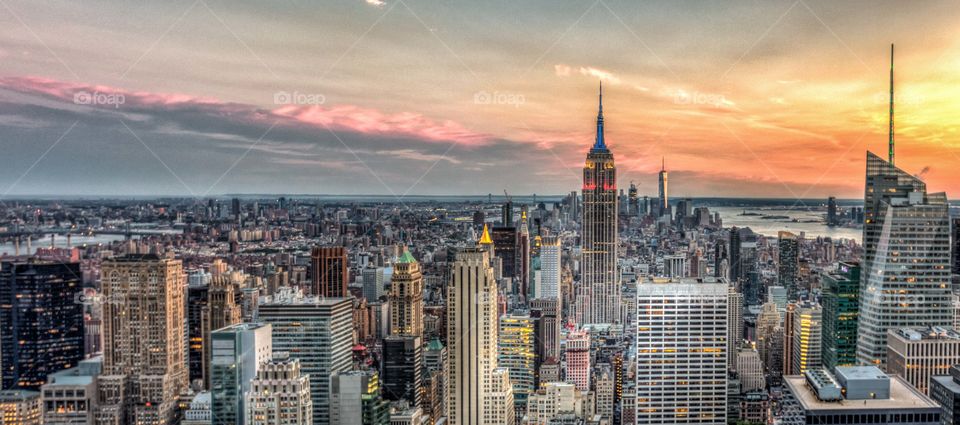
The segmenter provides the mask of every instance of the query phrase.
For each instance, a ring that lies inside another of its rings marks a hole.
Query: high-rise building
[[[228,275],[219,274],[212,277],[209,282],[198,283],[189,285],[187,289],[187,329],[189,341],[188,347],[189,375],[190,382],[200,381],[200,388],[210,389],[211,331],[242,322],[241,300],[242,294],[237,285],[233,283]]]
[[[859,303],[857,358],[860,363],[884,365],[887,330],[906,327],[937,326],[952,326],[950,278],[950,248],[949,215],[946,195],[942,193],[928,194],[924,182],[868,151],[867,159],[863,241],[864,248]]]
[[[736,370],[741,384],[740,391],[744,393],[755,390],[760,390],[764,389],[765,383],[763,365],[758,352],[752,348],[744,348],[738,349]]]
[[[84,355],[84,327],[83,304],[77,301],[82,294],[82,274],[79,263],[46,262],[37,260],[0,263],[0,330],[0,364],[2,368],[2,388],[8,390],[38,390],[47,380],[47,375],[76,366]]]
[[[602,88],[597,118],[596,139],[587,156],[583,174],[583,209],[581,239],[582,253],[581,276],[576,303],[576,322],[580,325],[591,324],[616,323],[620,322],[620,302],[621,294],[617,269],[618,229],[617,225],[618,213],[616,170],[613,154],[607,147],[604,137],[604,121],[602,107]]]
[[[952,242],[951,247],[952,257],[952,273],[955,275],[960,275],[960,217],[955,217],[951,220],[952,232]]]
[[[43,412],[43,425],[83,425],[95,423],[94,413],[98,407],[97,380],[102,370],[102,356],[79,361],[78,366],[51,374],[47,382],[40,389]]]
[[[389,402],[383,398],[381,392],[382,387],[376,371],[350,371],[336,374],[331,379],[331,416],[330,425],[389,425]]]
[[[383,388],[383,396],[386,400],[395,401],[405,400],[410,406],[419,407],[421,403],[421,392],[423,376],[422,340],[420,336],[404,336],[392,335],[383,340],[383,352],[380,382]]]
[[[652,424],[671,423],[722,424],[726,423],[727,391],[728,284],[726,280],[713,278],[691,279],[668,279],[656,278],[642,281],[638,286],[636,390],[637,394],[636,408],[637,424]]]
[[[823,273],[821,279],[822,294],[823,360],[824,367],[830,370],[837,366],[851,366],[856,364],[856,355],[858,312],[858,302],[860,278],[860,268],[858,263],[840,262],[836,271]]]
[[[423,412],[431,418],[433,424],[442,417],[446,417],[446,402],[447,380],[446,376],[448,360],[446,348],[439,339],[435,338],[425,345],[424,352],[424,383]]]
[[[590,335],[586,330],[581,330],[568,333],[564,347],[564,356],[566,360],[565,378],[565,382],[574,384],[578,390],[585,393],[590,390],[591,376],[591,359],[590,346],[591,342]]]
[[[3,424],[20,425],[42,425],[41,404],[41,397],[40,392],[20,389],[0,391],[0,416]]]
[[[828,198],[827,226],[836,226],[839,222],[839,217],[838,215],[836,197],[832,196]]]
[[[951,365],[960,364],[960,334],[952,328],[924,327],[922,328],[905,328],[889,330],[887,340],[888,345],[886,362],[887,372],[902,377],[915,388],[924,393],[929,395],[931,377],[949,375]]]
[[[778,234],[779,262],[778,265],[778,285],[787,288],[788,299],[795,302],[798,298],[799,290],[799,263],[800,241],[796,234],[782,230]]]
[[[516,413],[521,416],[525,410],[528,397],[535,389],[535,380],[537,363],[535,341],[536,320],[525,314],[509,314],[500,317],[499,326],[499,354],[498,359],[499,367],[508,369],[510,380],[513,386],[513,392]]]
[[[861,366],[851,367],[839,366],[833,372],[822,369],[812,370],[803,375],[784,376],[785,385],[783,399],[778,403],[781,413],[778,422],[787,425],[843,424],[886,425],[939,425],[941,415],[939,406],[897,376],[888,376],[874,366]]]
[[[614,373],[611,369],[609,364],[601,364],[596,373],[596,378],[594,381],[595,409],[596,414],[609,423],[613,423],[615,410],[616,377]]]
[[[662,166],[658,176],[658,188],[659,190],[658,205],[659,216],[670,216],[670,209],[668,187],[668,172],[665,167],[665,158],[662,162]]]
[[[510,278],[519,277],[518,256],[517,250],[519,243],[519,234],[516,227],[512,226],[494,226],[490,234],[493,242],[493,247],[496,257],[501,259],[502,263],[502,274],[504,278]]]
[[[371,265],[369,265],[363,269],[361,276],[362,277],[363,293],[364,298],[369,302],[376,302],[383,295],[384,289],[384,270],[382,267],[378,267]]]
[[[515,425],[516,421],[515,409],[515,402],[513,396],[513,390],[509,376],[509,370],[499,367],[493,370],[489,379],[489,387],[485,392],[484,402],[480,413],[483,419],[483,424]]]
[[[942,425],[953,425],[960,424],[960,365],[955,365],[950,368],[949,375],[943,376],[935,376],[931,377],[930,386],[930,397],[938,403],[942,409]]]
[[[528,424],[547,424],[559,416],[564,414],[582,417],[583,401],[582,393],[576,389],[575,384],[556,382],[551,382],[542,386],[530,397],[527,410]]]
[[[188,406],[184,411],[184,418],[179,425],[210,425],[212,421],[211,393],[207,391],[202,391],[194,395]],[[246,411],[243,415],[246,416]]]
[[[498,366],[497,353],[498,326],[497,285],[491,263],[489,249],[483,246],[466,248],[459,251],[450,271],[450,281],[447,290],[447,334],[449,361],[447,367],[448,390],[447,397],[448,420],[451,425],[477,425],[485,423],[485,414],[508,408],[512,411],[513,406],[512,393],[509,398],[509,406],[492,406],[503,401],[501,388],[494,385],[502,381],[495,374]]]
[[[187,390],[185,319],[185,278],[181,261],[152,254],[142,254],[111,258],[103,261],[101,268],[101,294],[106,302],[102,305],[104,349],[102,373],[99,378],[100,405],[96,415],[97,424],[141,423],[163,425],[174,425],[178,418],[178,397]]]
[[[744,307],[743,300],[743,294],[736,290],[736,286],[732,284],[728,286],[727,322],[728,326],[727,348],[728,368],[732,370],[736,370],[737,362],[738,348],[741,340],[743,339],[743,311]]]
[[[423,336],[423,311],[424,301],[423,297],[424,289],[423,279],[419,263],[406,248],[403,253],[394,264],[394,270],[391,280],[391,286],[389,294],[392,332],[397,335],[412,336]]]
[[[299,360],[299,367],[305,375],[309,375],[312,398],[313,420],[315,424],[329,424],[329,383],[332,375],[350,370],[352,366],[352,303],[350,299],[342,298],[322,298],[314,296],[304,296],[301,292],[282,287],[280,292],[263,300],[259,306],[259,320],[272,325],[273,342],[274,352],[284,352]]]
[[[559,360],[560,356],[561,323],[560,316],[561,312],[559,299],[534,299],[530,301],[530,313],[531,317],[536,318],[536,351],[538,363],[542,363],[550,359]]]
[[[324,247],[313,247],[311,254],[311,266],[312,286],[310,295],[333,298],[350,296],[348,289],[349,277],[347,251],[343,246],[326,246]]]
[[[247,425],[313,425],[313,401],[311,393],[311,381],[306,372],[302,370],[300,360],[279,352],[273,354],[273,358],[268,362],[263,364],[258,371],[256,379],[250,383],[251,390],[246,394]]]
[[[822,310],[819,305],[809,304],[800,304],[792,314],[792,331],[790,349],[792,350],[790,375],[803,374],[806,370],[820,368],[822,364]]]
[[[542,238],[539,255],[541,274],[539,284],[535,289],[535,298],[543,298],[560,299],[561,269],[561,262],[562,248],[560,239],[554,235]]]
[[[244,425],[246,409],[244,403],[246,393],[251,390],[250,384],[256,377],[259,366],[272,358],[272,333],[270,324],[244,323],[217,329],[211,333],[211,416],[213,425]]]

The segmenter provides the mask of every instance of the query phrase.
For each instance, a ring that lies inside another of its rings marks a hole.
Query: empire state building
[[[616,170],[613,155],[606,145],[604,138],[604,121],[602,107],[602,85],[601,88],[595,142],[587,155],[583,173],[582,200],[583,198],[581,243],[582,251],[581,280],[578,288],[576,304],[576,317],[578,325],[620,323],[620,302],[621,294],[617,270],[618,231],[617,226],[618,208],[616,178]]]

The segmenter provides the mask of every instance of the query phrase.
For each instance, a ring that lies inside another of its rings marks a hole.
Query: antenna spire
[[[599,102],[599,106],[597,120],[597,127],[596,140],[594,145],[592,149],[603,150],[607,149],[604,138],[604,123],[602,107],[602,80],[600,81]]]
[[[891,44],[890,57],[890,90],[889,113],[889,139],[888,143],[889,147],[889,161],[891,165],[894,165],[895,156],[894,147],[894,71],[894,44]]]

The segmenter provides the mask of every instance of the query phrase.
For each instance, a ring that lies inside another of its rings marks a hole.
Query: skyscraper
[[[272,358],[272,341],[271,326],[267,324],[259,324],[243,323],[222,328],[211,332],[212,355],[211,360],[211,399],[212,425],[245,425],[245,394],[251,390],[250,383],[256,378],[259,366]]]
[[[822,310],[819,305],[811,304],[798,305],[793,315],[792,336],[792,364],[790,375],[802,374],[808,370],[819,368],[822,364],[822,342],[823,338],[822,329]]]
[[[590,390],[591,376],[591,356],[590,349],[591,341],[590,334],[585,330],[570,332],[567,336],[564,351],[566,362],[566,382],[574,384],[577,389],[585,393]]]
[[[98,424],[138,423],[168,425],[176,423],[178,398],[187,388],[184,299],[185,279],[181,261],[149,254],[111,258],[102,262],[101,281],[101,293],[106,302],[102,305],[104,349],[103,371],[99,378],[100,405],[96,415]]]
[[[501,380],[495,378],[498,364],[497,351],[498,316],[497,311],[497,285],[490,262],[490,253],[487,247],[464,248],[457,254],[450,273],[447,303],[447,328],[449,360],[447,366],[448,387],[447,398],[448,420],[451,425],[480,425],[485,423],[484,414],[490,406],[503,401],[495,394],[501,392],[493,385]],[[513,408],[511,394],[509,409]]]
[[[286,288],[280,292],[265,298],[259,307],[259,319],[272,325],[274,352],[286,352],[292,357],[299,359],[302,372],[309,375],[313,409],[313,421],[317,424],[329,424],[329,385],[331,375],[351,369],[352,326],[352,300],[344,298],[319,298],[315,296],[305,296],[300,292]]]
[[[743,294],[737,291],[736,286],[732,284],[728,286],[728,305],[727,318],[728,330],[727,347],[728,367],[732,370],[736,370],[738,350],[740,341],[743,339],[743,317],[744,301]]]
[[[822,294],[823,358],[823,364],[829,371],[838,366],[851,366],[856,364],[857,325],[859,308],[858,301],[860,278],[860,264],[841,262],[836,271],[823,274],[821,280]]]
[[[637,390],[637,424],[726,424],[727,398],[727,348],[728,286],[725,280],[712,278],[694,279],[670,279],[657,278],[641,282],[638,287],[636,392]]]
[[[348,289],[349,278],[347,252],[343,246],[329,246],[327,247],[314,247],[311,253],[311,270],[313,287],[310,294],[323,297],[346,297],[350,296]]]
[[[562,249],[560,239],[555,236],[547,236],[542,239],[539,255],[540,259],[541,275],[538,287],[535,288],[536,298],[541,298],[560,299],[561,263],[561,257]]]
[[[2,372],[2,389],[7,390],[36,390],[47,381],[47,375],[76,366],[84,355],[83,305],[76,301],[82,290],[80,263],[47,262],[30,260],[26,262],[0,262],[0,344]]]
[[[242,318],[241,307],[238,302],[241,298],[240,290],[230,279],[228,275],[215,275],[209,282],[191,285],[187,287],[187,329],[189,341],[188,354],[190,381],[200,380],[203,389],[209,389],[210,384],[211,332],[241,322]]]
[[[778,283],[787,289],[788,297],[789,301],[796,301],[798,297],[799,275],[799,246],[800,242],[796,234],[781,230],[778,234],[779,262],[778,265]]]
[[[620,321],[620,289],[617,269],[618,229],[617,225],[618,211],[616,176],[616,169],[613,155],[606,145],[604,138],[604,121],[602,107],[602,87],[601,89],[595,142],[587,155],[585,166],[583,170],[583,209],[581,243],[582,247],[581,277],[576,304],[576,322],[581,325],[587,324],[616,323]]]
[[[251,391],[247,393],[246,404],[248,421],[248,425],[313,425],[313,403],[311,395],[311,381],[305,372],[301,368],[301,363],[299,359],[289,357],[287,353],[279,352],[273,354],[272,359],[261,366],[257,373],[256,379],[250,383]]]
[[[942,193],[928,194],[924,182],[868,151],[866,165],[865,218],[863,235],[864,257],[860,290],[860,309],[857,350],[857,359],[863,363],[883,365],[886,355],[886,336],[889,329],[926,326],[952,326],[950,288],[950,246],[949,215],[946,195]]]
[[[521,416],[525,409],[528,397],[535,389],[536,364],[535,329],[536,321],[528,315],[510,314],[501,316],[499,326],[499,366],[509,370],[510,381],[513,386],[513,392],[516,409]]]
[[[665,159],[663,159],[661,169],[658,175],[658,187],[659,191],[658,206],[659,215],[661,216],[670,215],[670,211],[668,187],[668,172],[665,167]]]
[[[389,403],[382,396],[382,382],[375,371],[349,371],[334,375],[331,379],[331,425],[387,425],[389,418]]]
[[[392,401],[406,400],[413,407],[419,407],[421,402],[421,392],[423,373],[422,341],[420,336],[401,336],[393,335],[383,339],[383,354],[381,372],[381,382],[383,389],[383,398]]]
[[[413,336],[423,336],[423,307],[424,303],[423,296],[424,288],[420,265],[408,250],[405,250],[394,264],[394,270],[391,280],[391,285],[389,297],[391,316],[391,329],[396,335]]]

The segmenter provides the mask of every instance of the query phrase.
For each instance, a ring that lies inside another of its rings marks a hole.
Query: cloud
[[[385,6],[385,2],[381,0],[365,0],[366,4],[377,7],[381,7]]]
[[[281,105],[271,110],[265,110],[252,105],[222,102],[214,99],[177,94],[132,91],[106,86],[66,82],[38,77],[0,77],[0,87],[23,93],[37,94],[73,103],[81,107],[116,109],[121,112],[138,112],[157,108],[169,110],[203,108],[211,112],[252,121],[283,121],[310,125],[323,130],[334,129],[373,135],[404,137],[425,141],[480,145],[488,142],[492,136],[471,131],[453,120],[436,121],[416,112],[405,112],[389,113],[370,108],[365,108],[353,105],[337,105],[329,107],[318,105]],[[78,102],[78,100],[96,99],[97,93],[108,99],[112,96],[119,96],[123,104],[100,104],[94,101]]]
[[[555,72],[555,74],[560,77],[565,77],[570,76],[571,72],[571,67],[567,65],[561,64],[557,64],[554,66]]]
[[[581,75],[590,76],[595,77],[605,82],[608,82],[612,84],[620,84],[621,80],[611,72],[596,68],[590,67],[580,67],[579,71]]]

